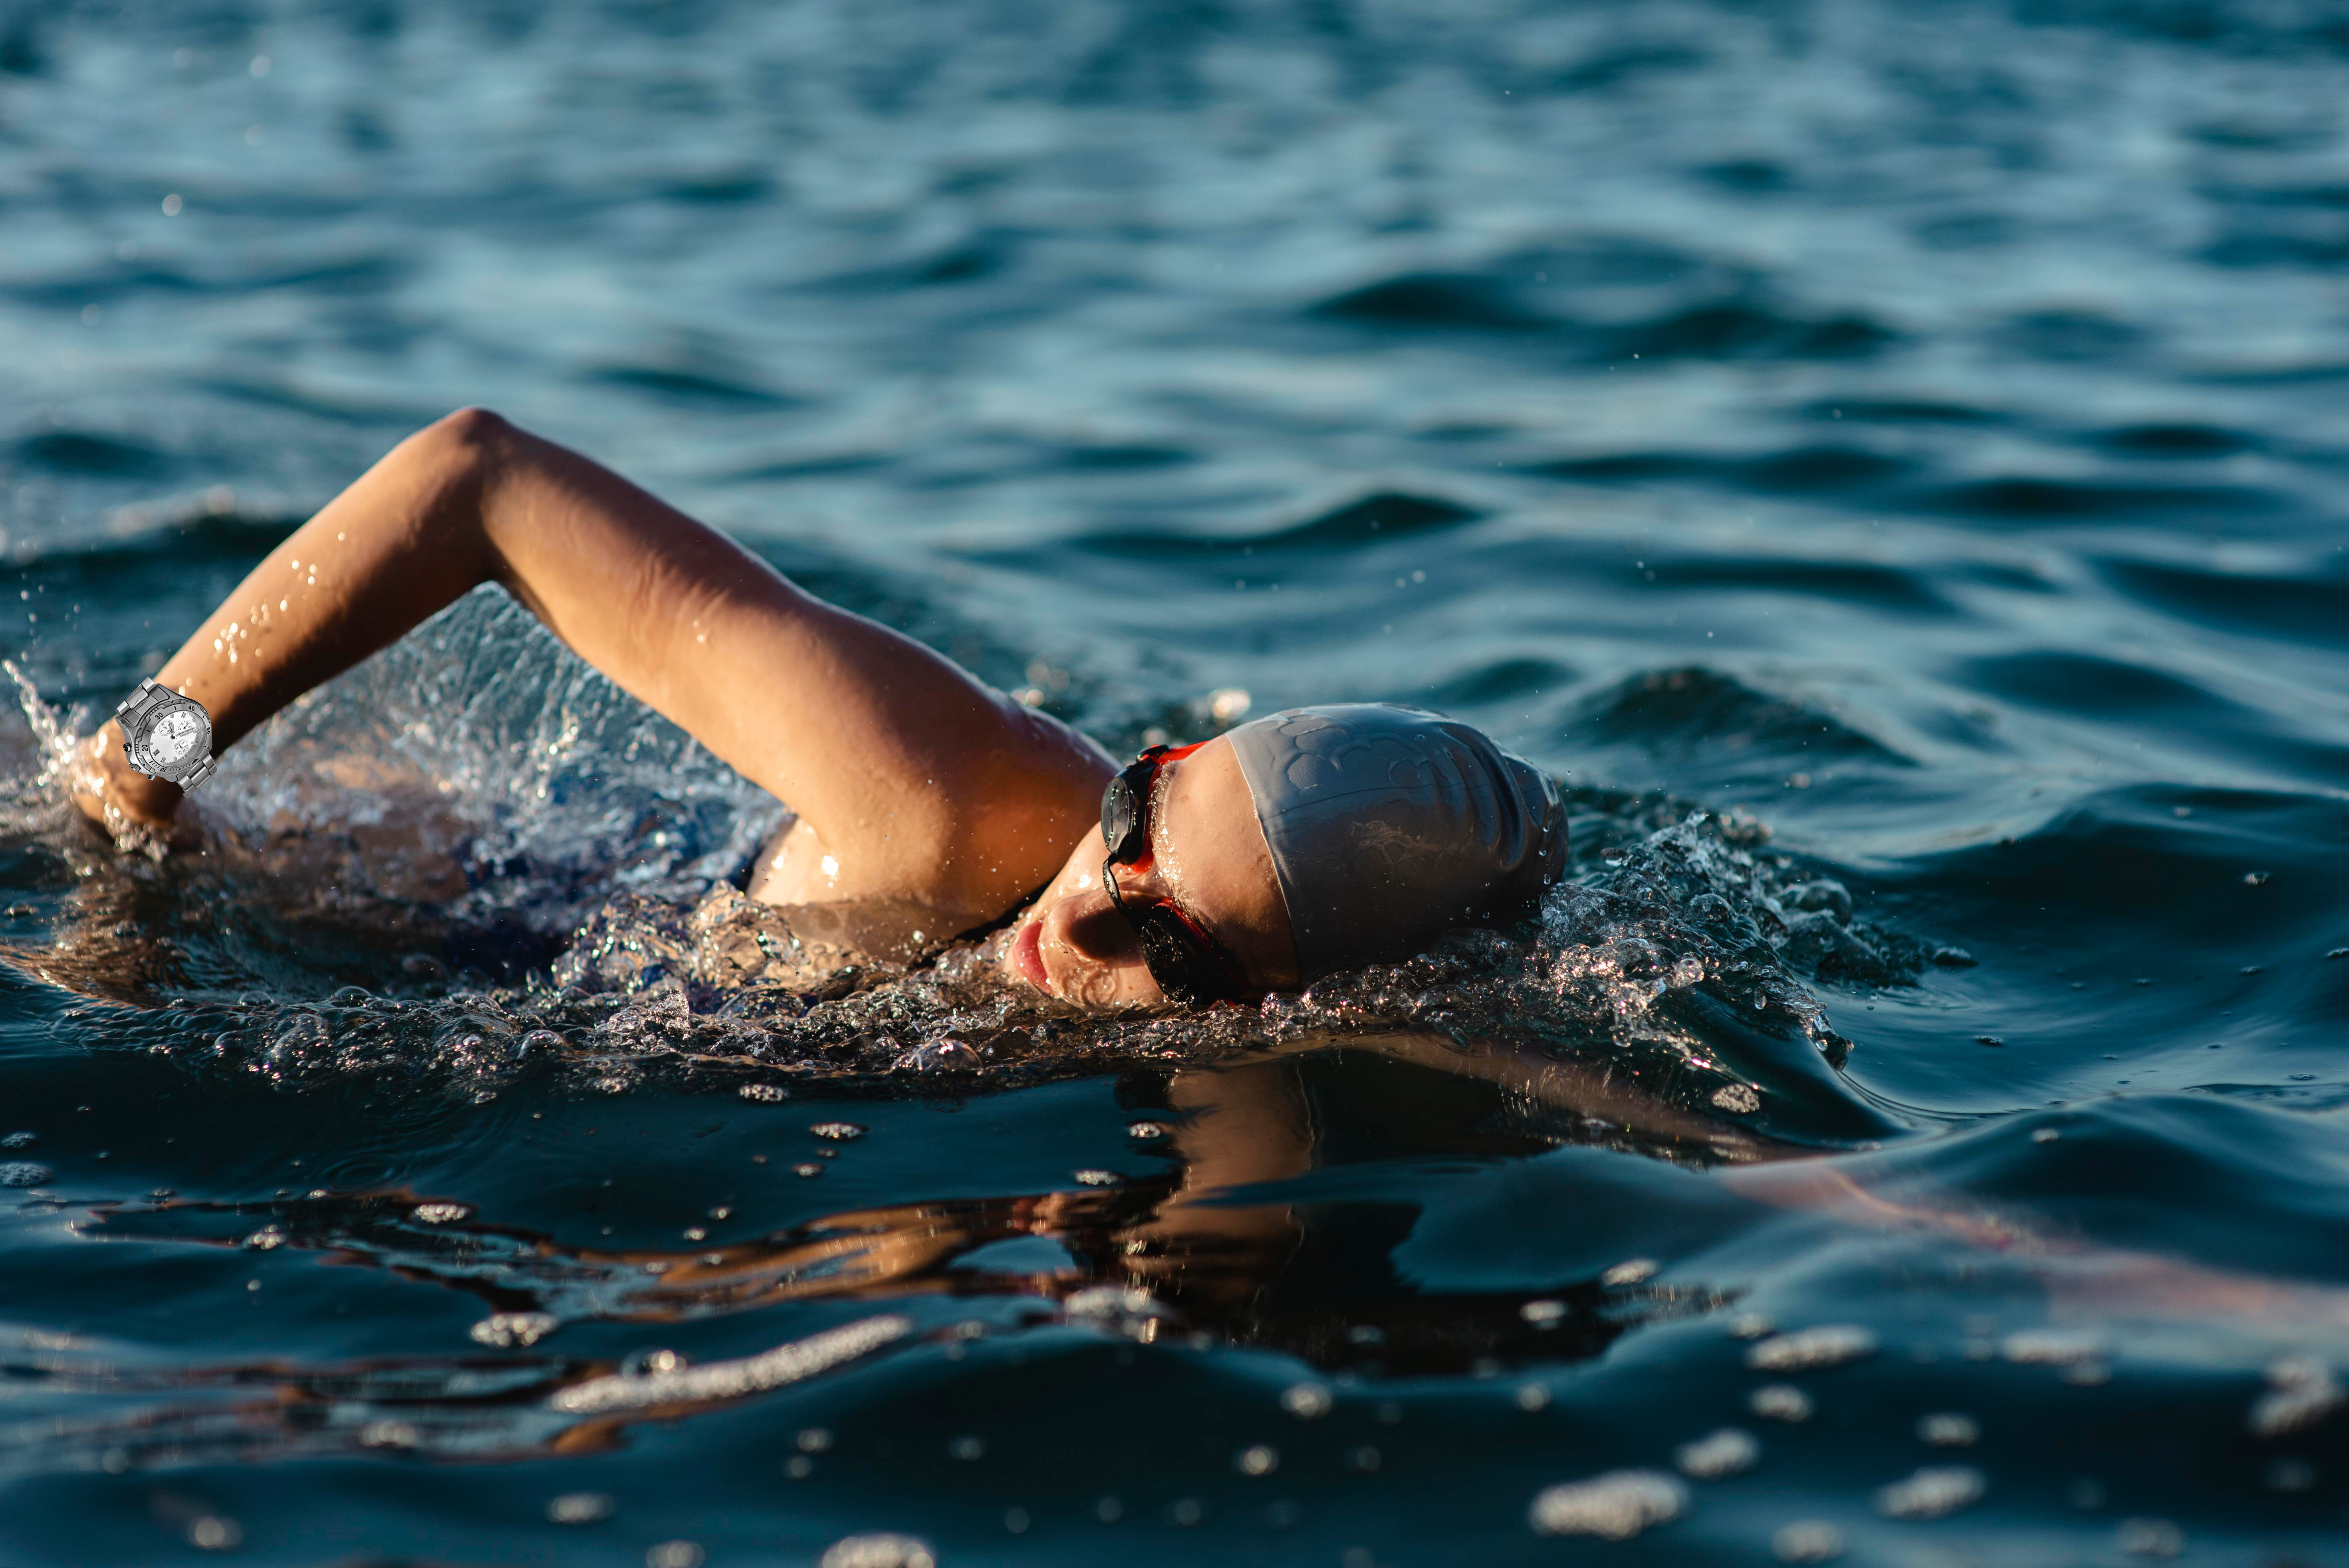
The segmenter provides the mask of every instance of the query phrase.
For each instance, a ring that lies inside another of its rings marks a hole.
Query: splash
[[[793,913],[748,899],[734,884],[786,813],[567,652],[502,594],[462,600],[395,649],[303,700],[241,747],[190,815],[205,853],[124,860],[78,851],[46,948],[9,952],[20,969],[116,1005],[76,1012],[77,1039],[210,1062],[285,1085],[367,1074],[485,1099],[528,1074],[563,1075],[591,1094],[662,1083],[783,1098],[799,1081],[867,1080],[881,1093],[967,1091],[1146,1063],[1190,1062],[1363,1040],[1489,1060],[1575,1112],[1578,1137],[1636,1135],[1699,1158],[1752,1158],[1760,1140],[1855,1141],[1882,1129],[1834,1073],[1850,1050],[1814,988],[1909,985],[1932,959],[1925,943],[1857,918],[1852,893],[1821,867],[1769,848],[1766,827],[1660,795],[1569,790],[1576,859],[1538,919],[1514,931],[1458,931],[1407,961],[1342,974],[1256,1006],[1088,1015],[998,978],[999,938],[955,943],[916,963],[852,961]],[[47,802],[47,820],[19,819],[19,835],[54,843],[59,792],[77,757],[72,724],[10,666],[42,761],[26,790]]]

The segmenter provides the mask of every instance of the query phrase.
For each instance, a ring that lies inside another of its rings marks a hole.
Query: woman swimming
[[[768,904],[855,909],[858,946],[903,953],[1017,916],[1001,961],[1007,975],[1086,1007],[1251,998],[1419,948],[1445,929],[1522,919],[1566,864],[1565,815],[1550,780],[1469,725],[1406,709],[1361,703],[1278,713],[1196,746],[1153,749],[1123,772],[1090,739],[991,689],[924,645],[809,596],[729,539],[591,462],[484,410],[465,409],[409,437],[269,555],[156,676],[209,710],[217,751],[482,583],[497,582],[585,660],[793,809],[795,820],[759,858],[750,893]],[[181,791],[130,769],[113,722],[87,742],[77,802],[116,834],[169,829]]]

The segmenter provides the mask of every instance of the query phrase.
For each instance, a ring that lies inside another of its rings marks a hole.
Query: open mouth
[[[1046,994],[1053,994],[1050,981],[1040,957],[1040,935],[1041,920],[1030,919],[1021,929],[1013,943],[1012,953],[1013,965],[1019,974]]]

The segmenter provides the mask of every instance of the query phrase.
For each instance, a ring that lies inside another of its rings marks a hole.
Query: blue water
[[[2349,535],[2336,494],[2349,462],[2349,9],[2304,3],[1212,4],[26,4],[0,10],[0,518],[26,701],[0,746],[0,1563],[2349,1563]],[[812,588],[908,630],[1119,747],[1317,699],[1413,700],[1478,721],[1560,776],[1575,803],[1576,868],[1539,923],[1236,1017],[1082,1020],[999,995],[959,957],[827,981],[758,971],[759,915],[728,888],[782,812],[484,594],[240,745],[197,801],[202,855],[120,855],[65,814],[43,736],[95,723],[272,544],[413,426],[470,402],[575,444],[740,538]]]

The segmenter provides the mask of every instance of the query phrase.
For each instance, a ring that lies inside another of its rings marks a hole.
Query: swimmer
[[[1451,927],[1506,924],[1526,915],[1565,868],[1566,817],[1552,782],[1469,725],[1410,710],[1366,703],[1299,710],[1252,722],[1200,745],[1153,750],[1126,769],[1075,730],[990,688],[926,646],[808,595],[740,546],[592,462],[481,410],[464,409],[407,439],[270,554],[156,675],[210,711],[217,753],[314,687],[367,659],[479,585],[498,583],[583,659],[792,809],[796,816],[758,859],[749,893],[768,904],[858,912],[856,948],[896,957],[1009,921],[999,961],[1007,977],[1086,1008],[1254,999],[1368,962],[1407,956]],[[113,722],[85,743],[74,794],[83,812],[117,834],[170,832],[181,791],[129,769]]]

